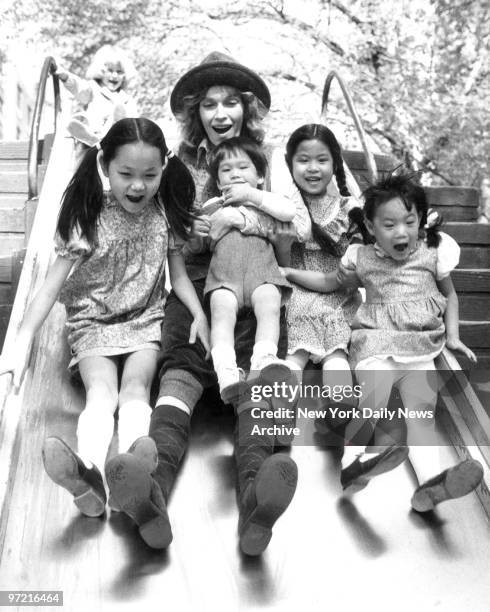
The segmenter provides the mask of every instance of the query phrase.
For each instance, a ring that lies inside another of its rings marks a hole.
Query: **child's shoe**
[[[90,147],[95,146],[99,139],[93,132],[91,132],[87,125],[86,125],[76,118],[72,118],[67,125],[67,130],[72,137],[86,145]]]
[[[275,354],[267,354],[262,357],[255,365],[251,371],[248,380],[251,381],[258,378],[262,384],[270,384],[286,382],[290,381],[292,375],[290,367],[285,360],[279,359]]]
[[[70,447],[57,437],[50,437],[45,440],[42,450],[42,457],[45,469],[49,477],[57,484],[69,491],[74,497],[74,503],[84,516],[94,517],[101,516],[104,512],[107,498],[102,476],[100,472],[95,465],[91,468],[87,468],[81,459]]]
[[[150,475],[158,468],[158,452],[154,440],[148,436],[142,436],[134,441],[132,445],[129,448],[127,452],[135,456],[147,470]],[[120,511],[120,508],[112,495],[109,495],[108,504],[112,511]]]
[[[280,453],[271,456],[266,459],[255,476],[244,492],[240,506],[239,537],[240,548],[245,555],[256,556],[262,554],[269,543],[272,536],[272,528],[275,523],[288,507],[294,495],[296,489],[298,473],[296,463],[288,456]]]
[[[473,491],[481,481],[483,477],[483,469],[480,463],[475,460],[465,460],[430,479],[416,489],[412,497],[411,502],[412,508],[419,512],[424,512],[432,510],[439,503],[452,499],[461,497]]]
[[[402,463],[408,456],[409,449],[405,446],[389,446],[382,452],[369,459],[361,462],[358,456],[355,461],[341,471],[341,482],[344,492],[350,494],[361,490],[366,487],[370,479],[376,476],[392,470]]]
[[[167,512],[165,500],[157,483],[151,476],[146,466],[133,454],[125,453],[116,456],[107,462],[105,468],[106,477],[111,495],[120,509],[128,515],[138,525],[140,535],[147,545],[155,549],[166,549],[172,541],[173,536]]]

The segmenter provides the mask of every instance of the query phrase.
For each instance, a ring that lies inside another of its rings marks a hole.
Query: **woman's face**
[[[244,115],[244,109],[242,101],[238,91],[234,88],[229,86],[214,86],[209,88],[199,106],[199,115],[208,139],[215,146],[228,139],[240,135],[241,133]]]

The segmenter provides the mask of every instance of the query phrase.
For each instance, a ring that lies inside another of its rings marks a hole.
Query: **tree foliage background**
[[[135,92],[143,113],[155,119],[171,117],[168,101],[173,85],[182,73],[202,60],[211,50],[222,50],[259,72],[270,86],[273,103],[268,126],[269,138],[283,143],[292,129],[305,122],[319,120],[323,83],[329,70],[336,69],[348,84],[374,151],[386,153],[413,169],[422,169],[427,183],[480,185],[482,178],[490,176],[489,114],[490,6],[486,0],[257,0],[253,2],[202,0],[55,0],[17,0],[2,10],[0,33],[0,59],[13,39],[36,45],[40,54],[52,52],[72,71],[83,74],[95,50],[104,43],[119,43],[131,54],[139,71],[139,84]],[[360,148],[339,87],[334,87],[326,119],[346,148]]]

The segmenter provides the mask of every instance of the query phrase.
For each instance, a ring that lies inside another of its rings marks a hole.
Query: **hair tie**
[[[167,159],[170,159],[174,157],[174,153],[173,151],[169,149],[166,154]]]
[[[441,218],[438,212],[434,209],[430,208],[427,213],[427,221],[423,228],[427,230],[434,227],[439,224],[440,224]]]
[[[94,144],[95,147],[98,151],[102,151],[102,147],[101,146],[100,141],[98,141]]]

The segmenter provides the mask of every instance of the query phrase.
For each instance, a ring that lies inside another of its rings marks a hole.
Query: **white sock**
[[[237,368],[236,358],[236,354],[233,346],[224,343],[220,343],[212,348],[211,353],[212,358],[215,369],[223,367],[233,368],[233,367]]]
[[[126,452],[134,441],[140,437],[148,435],[152,410],[149,404],[142,400],[135,399],[126,402],[119,407],[118,434],[119,445],[118,446],[120,454]]]
[[[114,419],[112,413],[98,406],[95,406],[84,409],[79,417],[77,429],[77,441],[78,453],[86,465],[90,467],[92,462],[104,475],[104,468],[107,452],[113,436],[114,430]]]
[[[271,341],[267,340],[263,340],[255,343],[253,349],[253,353],[251,359],[251,371],[257,370],[261,370],[261,363],[266,356],[276,356],[278,349],[277,344]]]

